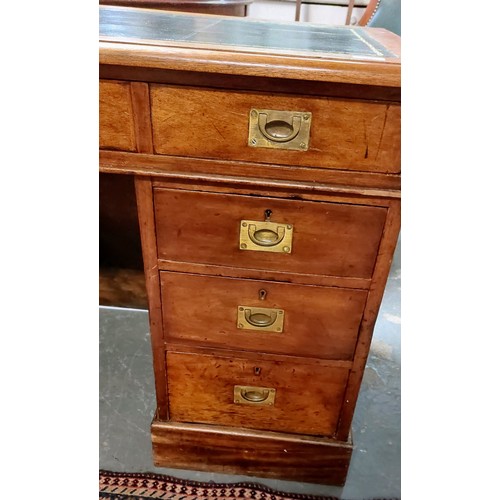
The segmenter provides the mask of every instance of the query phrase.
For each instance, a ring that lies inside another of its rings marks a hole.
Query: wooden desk
[[[148,298],[158,411],[151,426],[155,465],[336,484],[344,484],[352,451],[350,427],[374,326],[398,236],[400,216],[400,73],[399,38],[385,30],[275,23],[102,6],[100,45],[100,172],[134,176]]]

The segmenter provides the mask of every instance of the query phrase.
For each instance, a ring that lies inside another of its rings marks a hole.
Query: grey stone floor
[[[401,279],[400,248],[398,244],[375,331],[371,349],[353,422],[353,438],[355,445],[347,482],[344,488],[296,482],[272,480],[254,477],[204,473],[185,470],[157,468],[153,467],[149,428],[155,408],[152,362],[149,339],[147,311],[101,307],[100,312],[100,468],[108,470],[134,472],[155,472],[198,481],[234,482],[247,481],[258,482],[279,490],[298,493],[333,496],[354,500],[366,498],[400,497],[400,368],[401,364],[400,311],[400,293]]]

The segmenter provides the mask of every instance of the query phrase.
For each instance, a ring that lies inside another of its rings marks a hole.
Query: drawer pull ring
[[[285,312],[283,309],[271,308],[263,308],[243,305],[239,305],[237,311],[237,328],[245,330],[250,330],[262,332],[270,332],[283,333],[284,329],[284,324]]]
[[[242,386],[236,385],[234,388],[234,403],[259,406],[272,406],[275,402],[276,389],[272,388],[262,387]]]
[[[292,250],[293,230],[293,225],[288,223],[277,223],[269,221],[241,220],[240,225],[239,246],[240,250],[249,251],[256,251],[273,252],[285,254],[291,254]]]
[[[252,402],[264,402],[269,396],[269,390],[242,390],[241,392],[241,396],[246,400]]]
[[[285,226],[277,226],[277,232],[269,228],[265,228],[257,230],[257,226],[251,223],[248,227],[248,233],[249,237],[256,245],[268,247],[278,245],[282,241],[285,236]]]
[[[254,148],[263,148],[280,149],[305,152],[309,149],[312,113],[305,111],[289,111],[251,108],[249,115],[248,146]]]
[[[265,113],[259,113],[259,131],[269,140],[282,143],[291,141],[297,136],[300,131],[302,121],[301,117],[296,115],[292,117],[292,122],[291,124],[286,121],[277,119],[268,121],[268,115]]]
[[[245,309],[245,318],[247,322],[256,327],[260,327],[265,328],[273,325],[276,321],[278,314],[275,310],[270,315],[260,312],[252,313],[251,309]]]

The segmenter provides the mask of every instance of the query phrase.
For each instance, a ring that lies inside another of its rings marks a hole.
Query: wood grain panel
[[[211,73],[191,72],[186,71],[122,66],[100,65],[99,72],[101,78],[131,81],[138,81],[176,85],[199,86],[217,88],[224,88],[228,90],[241,90],[262,91],[274,94],[281,93],[290,93],[292,88],[295,94],[317,96],[340,97],[352,99],[371,100],[397,102],[401,102],[401,89],[397,87],[385,87],[374,85],[363,85],[340,83],[333,83],[319,81],[295,80],[283,78],[273,78],[264,76],[258,77],[232,75]]]
[[[308,188],[320,191],[326,186],[330,187],[330,192],[375,196],[400,197],[401,181],[400,175],[395,174],[391,175],[352,171],[331,170],[280,165],[263,164],[235,161],[188,158],[173,156],[136,154],[114,151],[100,151],[100,169],[112,171],[114,173],[152,175],[156,176],[161,181],[163,173],[172,178],[179,173],[192,174],[201,174],[217,176],[223,176],[227,178],[246,178],[249,182],[258,180],[264,184],[269,181],[283,185],[290,181],[305,184],[302,189]]]
[[[161,154],[296,165],[334,169],[397,173],[400,169],[400,106],[395,104],[290,96],[276,96],[264,94],[200,89],[151,84],[151,97],[154,147],[156,152]],[[312,112],[309,150],[305,151],[291,151],[278,149],[256,148],[248,146],[248,131],[249,113],[252,108]]]
[[[366,290],[370,288],[371,279],[326,276],[304,273],[304,274],[284,272],[275,270],[271,271],[265,271],[253,269],[239,268],[187,262],[158,260],[158,268],[162,271],[169,271],[185,273],[221,276],[232,278],[252,279],[272,281],[278,281],[306,285],[326,286]]]
[[[281,361],[288,365],[293,364],[298,364],[313,367],[313,371],[316,366],[324,366],[326,360],[317,358],[302,357],[289,355],[274,354],[262,352],[257,353],[246,351],[238,351],[238,356],[243,356],[247,359],[252,359],[256,361],[271,361],[269,362]],[[223,349],[210,347],[199,344],[191,344],[189,345],[177,343],[172,343],[167,341],[164,348],[168,351],[179,352],[188,352],[191,354],[197,354],[216,357],[220,356],[225,357],[229,356],[227,350]],[[353,365],[353,361],[339,360],[327,360],[327,366],[351,369]]]
[[[192,469],[230,474],[240,474],[263,477],[301,481],[324,484],[344,485],[352,453],[352,441],[340,442],[332,439],[303,436],[272,432],[259,431],[210,425],[163,422],[155,419],[151,426],[153,446],[154,462],[157,467]]]
[[[136,151],[136,140],[134,124],[132,103],[129,83],[114,81],[105,81],[101,80],[99,83],[99,147],[103,149],[113,149],[127,151]]]
[[[254,77],[277,78],[326,82],[394,87],[400,89],[401,85],[401,68],[399,59],[381,62],[377,61],[371,62],[341,59],[326,61],[325,59],[301,57],[296,58],[271,54],[234,53],[230,51],[210,50],[192,46],[186,47],[160,46],[113,42],[103,40],[99,41],[99,62],[103,65],[118,65],[142,68],[156,68],[162,70],[177,70],[203,73],[204,72]],[[376,30],[372,29],[371,34]]]
[[[344,402],[337,431],[338,439],[346,439],[350,431],[351,424],[370,348],[373,332],[389,273],[400,229],[401,216],[400,211],[400,202],[393,201],[389,208],[382,241],[380,247],[376,265],[364,313],[356,348],[353,366],[344,398]]]
[[[158,417],[162,419],[168,419],[167,381],[166,372],[161,310],[159,274],[158,272],[153,201],[153,191],[151,179],[146,177],[135,177],[136,196],[138,207],[138,214],[142,247],[144,264],[144,269],[149,309],[149,321],[151,337]]]
[[[367,294],[365,291],[278,283],[254,280],[243,280],[165,272],[160,272],[162,293],[163,322],[166,342],[196,342],[200,345],[303,356],[331,359],[351,360],[353,355]],[[258,308],[276,308],[284,310],[284,324],[282,333],[237,329],[238,307],[241,305]],[[265,290],[265,299],[261,299],[260,291]]]
[[[326,362],[321,366],[312,367],[308,365],[290,364],[279,361],[259,361],[238,357],[237,353],[229,353],[228,357],[204,356],[174,352],[167,352],[170,419],[174,421],[213,424],[296,433],[331,436],[335,431],[349,370],[330,366]],[[271,406],[255,406],[234,403],[234,385],[266,387],[276,389],[275,403]]]
[[[170,190],[155,188],[155,205],[158,251],[158,259],[188,261],[253,269],[286,271],[291,272],[364,278],[371,278],[386,215],[385,208],[256,197]],[[239,250],[239,231],[241,219],[264,221],[264,213],[267,209],[272,210],[272,221],[294,225],[292,254],[271,253]]]
[[[137,142],[137,151],[140,153],[153,153],[152,129],[150,107],[149,86],[147,83],[139,82],[132,82],[130,85],[132,105],[134,116],[134,123]]]

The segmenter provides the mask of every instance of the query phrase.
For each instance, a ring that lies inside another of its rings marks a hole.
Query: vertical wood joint
[[[153,153],[152,127],[150,101],[149,83],[140,82],[132,82],[130,87],[131,91],[132,105],[136,140],[137,152],[142,153]]]

